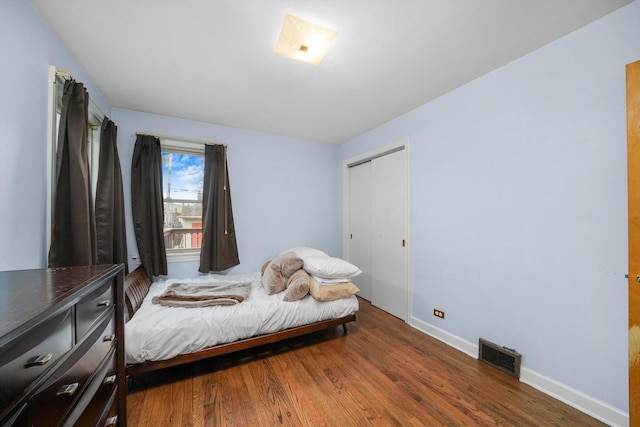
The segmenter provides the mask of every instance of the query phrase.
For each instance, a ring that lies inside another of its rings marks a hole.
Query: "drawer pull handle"
[[[48,354],[38,356],[28,362],[24,367],[40,366],[44,365],[50,361],[52,359],[53,355],[52,353],[46,353]]]
[[[103,384],[107,385],[114,384],[116,380],[116,375],[110,375],[112,376],[105,377],[103,381]]]
[[[78,387],[78,383],[77,382],[75,383],[66,385],[61,387],[56,394],[56,395],[61,396],[72,396],[76,392]]]
[[[111,301],[109,300],[101,300],[103,301],[99,301],[97,305],[99,307],[109,307],[111,303]]]
[[[115,339],[115,335],[111,334],[112,335],[105,335],[103,338],[103,342],[114,341]]]
[[[116,416],[112,416],[114,417],[107,418],[105,421],[105,427],[112,426],[116,425],[118,417]]]

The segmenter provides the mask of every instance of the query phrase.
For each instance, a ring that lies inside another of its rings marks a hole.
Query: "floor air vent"
[[[514,350],[495,344],[484,339],[480,338],[479,341],[479,360],[480,360],[514,377],[519,379],[521,359],[521,355]]]

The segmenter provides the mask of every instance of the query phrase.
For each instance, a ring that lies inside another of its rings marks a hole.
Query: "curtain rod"
[[[154,137],[160,139],[165,139],[192,143],[208,145],[220,145],[226,148],[227,144],[213,142],[195,139],[179,137],[163,135],[154,134],[143,132],[138,131],[135,135],[145,135]]]
[[[76,80],[72,73],[68,71],[56,68],[55,73],[57,77],[58,76],[72,80]],[[109,119],[108,115],[107,115],[89,94],[89,99],[102,115],[103,117]]]

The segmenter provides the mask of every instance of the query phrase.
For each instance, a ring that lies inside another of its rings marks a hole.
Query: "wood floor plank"
[[[128,425],[133,426],[186,425],[193,426],[344,426],[387,425],[408,426],[459,425],[482,426],[600,426],[604,424],[536,390],[529,386],[418,331],[362,299],[357,321],[349,325],[348,334],[336,328],[212,359],[141,375],[136,378],[128,397]]]
[[[376,369],[374,364],[368,363],[357,353],[352,351],[348,346],[349,340],[345,340],[342,346],[334,346],[331,351],[321,352],[325,357],[330,358],[337,367],[344,369],[337,372],[335,383],[339,381],[347,399],[338,399],[341,405],[349,405],[353,402],[358,402],[359,407],[367,408],[361,414],[371,421],[382,422],[386,424],[397,424],[406,425],[414,413],[421,410],[417,402],[406,399],[406,395],[395,392],[397,383],[380,369]],[[367,376],[366,381],[361,380],[365,371]],[[401,412],[394,410],[401,407],[405,409]],[[428,417],[431,421],[435,422],[436,418]],[[332,344],[340,342],[336,340]]]
[[[291,350],[271,359],[280,381],[284,384],[291,403],[290,411],[296,415],[302,425],[319,425],[327,418],[323,415],[330,411],[330,407],[326,405],[326,400],[324,395],[318,396],[315,389],[315,384],[312,380],[309,372],[302,368],[302,361],[298,358],[298,353],[307,354],[305,351],[300,352],[292,348]]]

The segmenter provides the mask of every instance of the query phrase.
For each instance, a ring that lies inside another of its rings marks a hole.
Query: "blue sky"
[[[197,200],[198,191],[202,191],[204,168],[204,157],[202,156],[171,153],[162,152],[163,162],[162,161],[163,180],[163,197],[168,199],[168,187],[170,181],[171,189],[171,198],[176,199]],[[169,182],[169,167],[171,164],[171,178]]]

